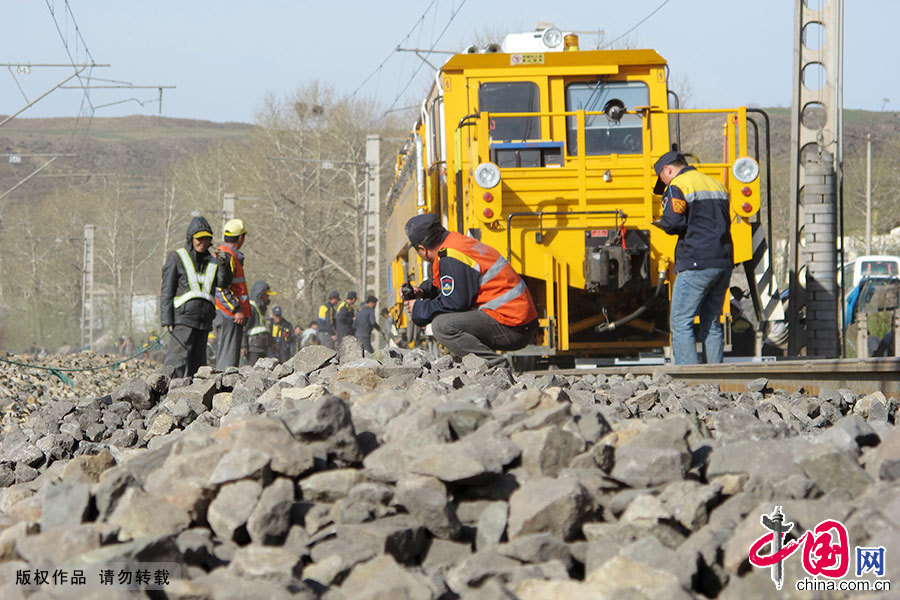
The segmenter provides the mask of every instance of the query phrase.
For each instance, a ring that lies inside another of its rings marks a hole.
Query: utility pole
[[[867,134],[867,152],[866,175],[866,255],[871,255],[872,225],[872,208],[871,185],[871,152],[872,148],[871,141],[871,134]]]
[[[222,212],[223,216],[222,221],[222,225],[223,239],[224,235],[225,224],[230,220],[234,218],[235,198],[235,194],[231,193],[225,193],[223,196],[223,207]]]
[[[85,348],[87,344],[93,350],[94,285],[93,281],[94,251],[94,232],[95,226],[87,223],[84,227],[84,248],[82,294],[81,337],[81,347]]]
[[[381,288],[381,274],[383,267],[381,260],[381,249],[380,208],[381,204],[380,191],[380,148],[381,140],[380,136],[373,134],[366,137],[366,164],[364,230],[363,253],[363,271],[362,286],[364,295],[370,289],[375,295],[384,297],[384,292]]]
[[[836,280],[838,262],[837,242],[842,236],[842,147],[843,0],[832,0],[815,4],[802,0],[795,0],[791,150],[791,183],[789,268],[789,355],[798,356],[806,348],[806,354],[824,357],[837,356],[838,308],[841,299]],[[806,266],[806,302],[802,300],[800,274],[801,266]],[[806,325],[801,327],[800,313],[806,307]]]

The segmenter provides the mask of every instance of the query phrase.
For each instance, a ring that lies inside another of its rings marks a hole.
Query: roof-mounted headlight
[[[563,40],[563,36],[561,31],[555,27],[551,27],[544,30],[541,36],[541,39],[544,45],[548,48],[555,48],[561,44]]]
[[[749,183],[755,180],[759,174],[759,165],[752,157],[740,157],[734,164],[732,170],[734,175],[737,180],[743,183]]]
[[[490,162],[486,162],[478,165],[474,172],[474,177],[477,184],[482,188],[489,189],[498,185],[501,179],[501,175],[498,166]]]

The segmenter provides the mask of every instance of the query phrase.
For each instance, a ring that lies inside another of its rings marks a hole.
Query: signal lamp
[[[487,218],[492,218],[494,214],[493,210],[490,208],[485,208],[483,211],[483,215]]]
[[[741,189],[741,192],[744,196],[748,197],[752,194],[752,190],[749,186],[745,186]]]
[[[494,187],[500,182],[501,176],[499,168],[498,166],[490,162],[486,162],[478,165],[474,172],[474,177],[477,184],[484,189],[489,189]]]
[[[563,41],[563,36],[561,31],[556,28],[552,27],[544,30],[543,34],[541,35],[541,39],[544,45],[549,48],[554,48],[560,45]]]
[[[743,211],[749,213],[752,209],[752,205],[748,202],[744,202],[741,207]]]
[[[759,174],[759,165],[752,157],[742,157],[735,161],[732,170],[735,177],[740,183],[749,183],[755,180]]]
[[[486,191],[483,195],[483,200],[488,203],[493,201],[493,196],[490,192]]]

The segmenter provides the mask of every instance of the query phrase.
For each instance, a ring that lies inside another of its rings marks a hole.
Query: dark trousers
[[[207,365],[207,342],[209,331],[197,329],[184,325],[176,325],[171,333],[164,362],[165,365],[172,365],[175,369],[174,377],[191,377],[202,366]]]
[[[447,348],[452,354],[461,357],[471,353],[488,359],[497,358],[495,350],[515,350],[525,347],[534,339],[537,329],[537,321],[518,327],[511,327],[501,324],[485,312],[477,309],[464,312],[446,313],[437,316],[432,322],[432,332],[436,340]]]
[[[217,351],[216,370],[223,371],[232,366],[236,367],[239,366],[241,345],[243,334],[243,325],[236,324],[233,320],[219,313],[216,318],[217,324]]]

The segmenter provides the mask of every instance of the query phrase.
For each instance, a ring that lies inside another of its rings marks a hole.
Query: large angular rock
[[[243,578],[250,579],[258,579],[286,585],[300,579],[302,572],[302,557],[284,548],[252,544],[237,550],[229,567],[234,573]]]
[[[292,368],[294,373],[301,373],[308,375],[328,363],[336,355],[335,351],[320,345],[311,345],[303,348],[290,359],[289,363]]]
[[[403,598],[407,600],[429,600],[434,597],[432,590],[425,577],[403,569],[390,555],[384,555],[355,566],[341,586],[341,590],[346,598],[352,598],[360,600],[379,600],[391,598]]]
[[[41,530],[46,532],[58,526],[69,526],[81,524],[87,517],[91,508],[90,486],[86,483],[76,483],[62,482],[58,484],[49,486],[44,493],[41,514]]]
[[[294,484],[292,480],[284,478],[278,478],[263,490],[256,505],[247,522],[247,530],[252,541],[257,544],[270,545],[279,544],[285,540],[291,523],[291,510],[294,503]]]
[[[116,387],[111,394],[112,400],[114,402],[124,401],[130,403],[135,409],[144,410],[151,408],[153,405],[153,399],[151,387],[147,382],[139,379],[131,379]]]
[[[171,504],[188,512],[192,519],[198,519],[203,515],[215,492],[215,485],[210,480],[214,468],[228,450],[222,445],[212,445],[196,451],[170,455],[162,466],[148,476],[143,489],[149,493]]]
[[[210,477],[210,483],[216,485],[246,478],[260,479],[265,477],[268,472],[271,459],[265,452],[254,448],[240,447],[228,451],[218,462]]]
[[[568,568],[571,566],[573,557],[570,546],[552,534],[546,533],[538,533],[521,536],[506,544],[502,544],[496,548],[497,552],[525,563],[543,563],[555,560],[560,562]]]
[[[352,488],[364,480],[364,476],[362,472],[356,469],[335,469],[314,474],[304,479],[300,482],[301,491],[303,500],[311,502],[322,502],[331,503],[346,497]]]
[[[529,480],[511,495],[509,506],[508,537],[512,540],[525,534],[547,532],[566,540],[571,539],[579,532],[582,523],[591,511],[590,497],[578,480],[571,477],[555,478],[540,478]]]
[[[201,406],[208,410],[212,407],[212,400],[218,389],[218,384],[216,379],[200,379],[188,386],[178,388],[174,390],[170,390],[166,398],[166,403],[173,403],[182,398],[190,404],[196,407],[194,410],[198,413],[202,411],[196,409]]]
[[[872,482],[872,478],[848,453],[837,448],[830,444],[810,444],[803,449],[801,456],[797,457],[797,461],[807,476],[823,491],[827,493],[840,489],[854,497],[861,495]]]
[[[245,526],[256,505],[263,488],[259,482],[251,480],[241,480],[223,485],[215,498],[210,504],[207,513],[207,520],[218,538],[224,540],[231,540],[239,542],[246,541],[248,537]]]
[[[493,502],[488,505],[478,518],[476,529],[476,533],[475,548],[479,551],[484,551],[496,547],[501,541],[506,531],[508,516],[508,506],[506,502]]]
[[[407,468],[412,473],[434,477],[449,484],[470,485],[482,483],[496,479],[502,474],[502,467],[486,464],[480,457],[471,455],[461,441],[456,443],[431,445],[420,448],[415,459],[408,464]]]
[[[341,466],[347,466],[359,463],[363,458],[357,443],[350,410],[346,402],[336,396],[326,396],[305,405],[301,408],[289,411],[282,415],[282,419],[292,435],[299,440],[325,452],[330,460]]]
[[[584,446],[584,441],[574,434],[557,426],[551,426],[535,430],[516,433],[511,436],[512,441],[522,450],[521,460],[523,468],[530,474],[534,476],[541,475],[552,477],[557,476],[562,469],[568,467],[573,458],[581,452]]]
[[[457,594],[467,598],[473,590],[483,585],[492,578],[504,579],[514,572],[521,564],[517,561],[492,551],[477,552],[448,571],[445,577],[448,587]]]
[[[431,477],[408,477],[397,482],[397,499],[411,516],[426,527],[436,538],[455,539],[461,533],[461,525],[457,517],[455,509],[448,496],[445,485],[438,479]]]
[[[186,510],[179,509],[144,492],[135,487],[129,487],[118,501],[115,509],[109,517],[108,523],[119,526],[119,541],[126,541],[138,538],[149,538],[164,535],[174,535],[187,528],[190,523],[190,518]]]
[[[379,554],[387,553],[391,555],[398,561],[404,564],[417,561],[427,548],[427,537],[425,528],[409,516],[405,515],[398,515],[367,523],[337,526],[336,531],[338,540],[373,548]]]
[[[691,463],[691,453],[686,441],[690,428],[684,423],[685,419],[669,418],[647,428],[625,443],[617,445],[615,449],[615,464],[611,476],[634,487],[646,487],[683,479]]]
[[[274,473],[292,477],[302,476],[314,469],[314,451],[310,446],[294,439],[283,423],[275,418],[260,416],[247,416],[221,427],[213,437],[223,441],[229,441],[233,449],[248,448],[262,452],[270,458],[270,468]]]

